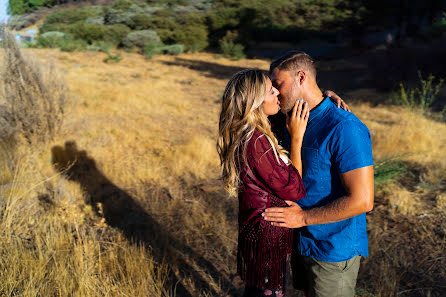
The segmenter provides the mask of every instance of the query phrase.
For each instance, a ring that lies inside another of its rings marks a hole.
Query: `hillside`
[[[25,143],[18,149],[22,154],[19,168],[11,173],[5,166],[1,174],[0,194],[3,198],[0,225],[3,240],[0,244],[0,295],[13,296],[240,296],[242,291],[240,281],[235,274],[237,227],[237,202],[227,197],[219,179],[219,164],[215,146],[220,96],[229,77],[238,70],[249,67],[267,69],[270,61],[262,60],[231,61],[212,54],[184,54],[177,56],[159,56],[149,60],[137,54],[122,52],[122,62],[103,64],[106,54],[98,52],[67,53],[56,50],[31,49],[26,52],[35,55],[44,66],[54,63],[65,76],[76,103],[65,116],[63,128],[54,140],[39,147],[31,147]],[[363,261],[358,282],[358,296],[441,296],[446,284],[445,236],[446,192],[446,124],[426,115],[388,104],[378,104],[373,98],[385,98],[389,95],[358,85],[345,83],[337,89],[351,105],[353,111],[369,128],[372,134],[375,165],[376,192],[375,207],[368,217],[371,256]],[[332,77],[349,82],[353,71],[358,79],[367,73],[367,66],[352,58],[319,63],[321,86],[329,86]]]

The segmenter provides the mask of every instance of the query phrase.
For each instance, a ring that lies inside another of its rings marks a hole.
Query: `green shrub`
[[[224,57],[225,57],[237,60],[243,59],[245,58],[244,51],[243,53],[244,48],[242,44],[236,43],[236,42],[238,38],[238,34],[234,32],[228,31],[226,35],[219,41],[221,51],[222,51]]]
[[[118,25],[104,26],[104,33],[103,40],[107,42],[113,43],[115,45],[119,45],[126,37],[131,31],[131,29],[125,25],[121,24],[116,24]]]
[[[140,31],[135,31],[130,33],[124,38],[123,42],[122,42],[125,47],[129,48],[138,47],[142,49],[146,46],[145,45],[150,43],[155,44],[160,44],[161,42],[160,38],[159,37],[155,31],[149,30],[144,30]]]
[[[175,17],[175,11],[170,8],[167,8],[158,10],[154,13],[154,17],[166,18],[170,18]]]
[[[203,25],[198,25],[196,26],[182,26],[173,32],[171,37],[172,41],[176,43],[183,44],[186,51],[195,52],[200,51],[204,49],[208,46],[208,35],[207,28]]]
[[[132,18],[135,14],[130,12],[125,11],[125,12],[117,10],[114,10],[110,9],[104,16],[104,23],[108,25],[120,24],[124,24],[130,27],[132,27],[133,23]]]
[[[72,38],[61,32],[51,31],[53,32],[47,32],[37,37],[35,45],[36,47],[49,48],[59,48],[63,45],[66,40],[71,40]]]
[[[151,17],[151,26],[157,30],[160,29],[165,29],[173,31],[179,27],[179,25],[174,19],[170,18],[158,17]]]
[[[68,33],[72,33],[82,35],[77,31],[84,29],[76,27],[85,22],[87,26],[98,25],[102,22],[100,20],[102,17],[102,11],[97,7],[85,7],[77,9],[71,10],[67,9],[59,10],[47,16],[41,27],[40,25],[39,32],[44,33],[50,31],[58,31]],[[86,27],[87,29],[90,27]]]
[[[221,42],[220,45],[224,58],[225,57],[237,60],[244,59],[246,57],[244,53],[244,46],[240,44],[235,44],[231,42]]]
[[[54,32],[54,31],[67,33],[71,33],[73,25],[67,24],[46,24],[44,23],[39,29],[40,34],[47,32]]]
[[[396,157],[385,160],[379,163],[374,166],[374,182],[376,186],[381,186],[386,184],[395,182],[397,178],[398,178],[409,173],[408,165],[400,159],[405,156],[401,155]]]
[[[122,10],[124,11],[129,9],[132,4],[133,3],[129,0],[118,0],[112,7],[117,10]]]
[[[104,16],[98,16],[94,17],[90,17],[86,19],[84,23],[86,24],[103,25],[104,25],[105,21],[104,20]]]
[[[44,7],[49,7],[53,5],[54,0],[9,0],[8,7],[8,12],[13,15],[20,15],[24,14],[40,9]]]
[[[37,48],[37,46],[35,42],[27,41],[25,40],[21,42],[21,47],[24,48]],[[1,40],[0,42],[0,48],[1,46]]]
[[[163,52],[162,51],[163,46],[158,43],[148,43],[144,46],[143,51],[143,53],[146,58],[150,59],[156,55],[157,55]]]
[[[52,32],[47,32],[40,35],[40,37],[49,38],[63,38],[67,36],[68,35],[62,32],[54,31],[50,31]]]
[[[437,36],[442,36],[446,31],[446,14],[444,11],[443,13],[443,17],[438,20],[438,21],[434,23],[430,30],[432,35]]]
[[[75,40],[63,40],[59,50],[69,52],[86,50],[88,45],[87,44],[84,40],[80,40],[79,39]]]
[[[413,89],[406,89],[403,83],[400,83],[399,90],[393,93],[391,97],[393,102],[397,104],[402,105],[411,110],[418,109],[422,112],[424,112],[438,99],[437,97],[443,84],[444,80],[440,78],[435,84],[435,78],[433,75],[429,75],[425,81],[422,76],[420,72],[418,72],[419,79],[420,83],[420,87]]]
[[[155,17],[145,18],[143,25],[156,31],[163,43],[168,44],[184,44],[184,50],[194,52],[202,50],[208,46],[208,29],[205,23],[205,18],[197,14],[193,14],[174,16],[172,9],[163,9],[165,10],[160,10],[155,13]]]
[[[173,38],[175,43],[183,44],[186,51],[196,52],[205,49],[208,45],[208,28],[205,24],[205,19],[202,15],[195,13],[191,13],[189,14],[179,15],[176,19],[179,25],[177,29],[174,31]]]
[[[120,24],[110,26],[79,23],[75,24],[65,28],[66,32],[73,34],[75,39],[80,39],[84,40],[89,44],[93,44],[93,42],[103,40],[112,43],[116,45],[120,44],[123,39],[128,35],[131,30],[127,26]]]
[[[88,49],[94,51],[98,51],[106,53],[109,53],[113,47],[114,45],[113,43],[102,41],[94,41],[93,44],[88,47]]]
[[[87,47],[87,42],[83,40],[74,39],[72,35],[59,32],[47,32],[37,37],[36,42],[34,45],[35,47],[50,48],[59,48],[63,51],[70,51],[68,52],[74,51],[85,50]]]
[[[105,31],[105,27],[107,26],[88,24],[80,23],[76,23],[70,28],[70,32],[74,35],[75,39],[80,39],[84,40],[90,44],[91,44],[95,41],[102,40],[104,39]]]
[[[184,46],[181,44],[175,44],[171,45],[168,45],[163,47],[162,49],[163,53],[171,55],[178,55],[184,52]]]
[[[152,27],[152,19],[148,16],[144,14],[136,14],[131,17],[131,28],[137,30],[141,30],[148,29]]]
[[[227,28],[235,28],[239,25],[240,21],[239,13],[240,9],[235,7],[222,7],[208,13],[207,17],[209,25],[211,30],[215,31]]]
[[[61,43],[60,39],[58,38],[48,38],[40,36],[38,36],[36,40],[35,47],[48,48],[59,48]]]
[[[180,44],[167,45],[163,45],[158,43],[147,43],[143,49],[143,53],[146,58],[150,59],[156,55],[162,54],[177,55],[178,55],[184,52],[184,46]]]
[[[50,32],[55,31],[62,32],[73,35],[74,39],[80,39],[85,41],[89,44],[93,44],[93,42],[98,41],[106,41],[114,44],[115,45],[119,45],[122,41],[131,31],[131,29],[124,25],[120,24],[109,26],[105,25],[85,24],[83,23],[79,22],[71,25],[63,24],[51,24],[41,28],[40,32]]]
[[[128,9],[129,12],[136,14],[144,14],[146,13],[145,9],[147,6],[142,7],[138,5],[134,4],[132,4]]]
[[[47,24],[71,24],[82,21],[85,21],[87,18],[96,17],[101,14],[97,9],[89,7],[83,7],[76,9],[68,9],[58,10],[47,16],[45,19],[44,25]]]

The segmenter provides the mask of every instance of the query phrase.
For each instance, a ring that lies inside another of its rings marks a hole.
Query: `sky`
[[[2,22],[7,19],[7,8],[8,0],[0,0],[0,23],[4,23]]]

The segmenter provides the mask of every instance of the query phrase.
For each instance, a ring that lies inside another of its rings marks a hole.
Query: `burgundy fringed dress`
[[[287,267],[287,261],[289,261],[292,249],[292,229],[272,226],[270,222],[264,220],[261,214],[269,207],[288,207],[284,200],[297,201],[306,195],[300,174],[292,164],[288,165],[280,158],[278,162],[271,145],[265,135],[259,132],[255,131],[247,146],[247,163],[242,166],[240,175],[242,182],[238,195],[239,201],[239,230],[237,264],[238,273],[245,282],[246,286],[259,288],[280,290],[284,293],[286,289]]]

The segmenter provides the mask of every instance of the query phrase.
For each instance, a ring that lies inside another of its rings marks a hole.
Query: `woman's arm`
[[[342,98],[332,91],[328,90],[326,90],[323,94],[325,95],[323,96],[329,97],[332,102],[337,103],[337,107],[339,108],[341,107],[345,110],[351,112],[351,110],[347,104],[342,99]]]
[[[270,143],[265,135],[256,132],[248,145],[247,158],[248,163],[254,175],[255,176],[250,177],[256,180],[252,180],[261,184],[266,187],[281,199],[295,201],[305,196],[306,194],[300,174],[293,164],[287,165],[281,158],[277,158]]]

